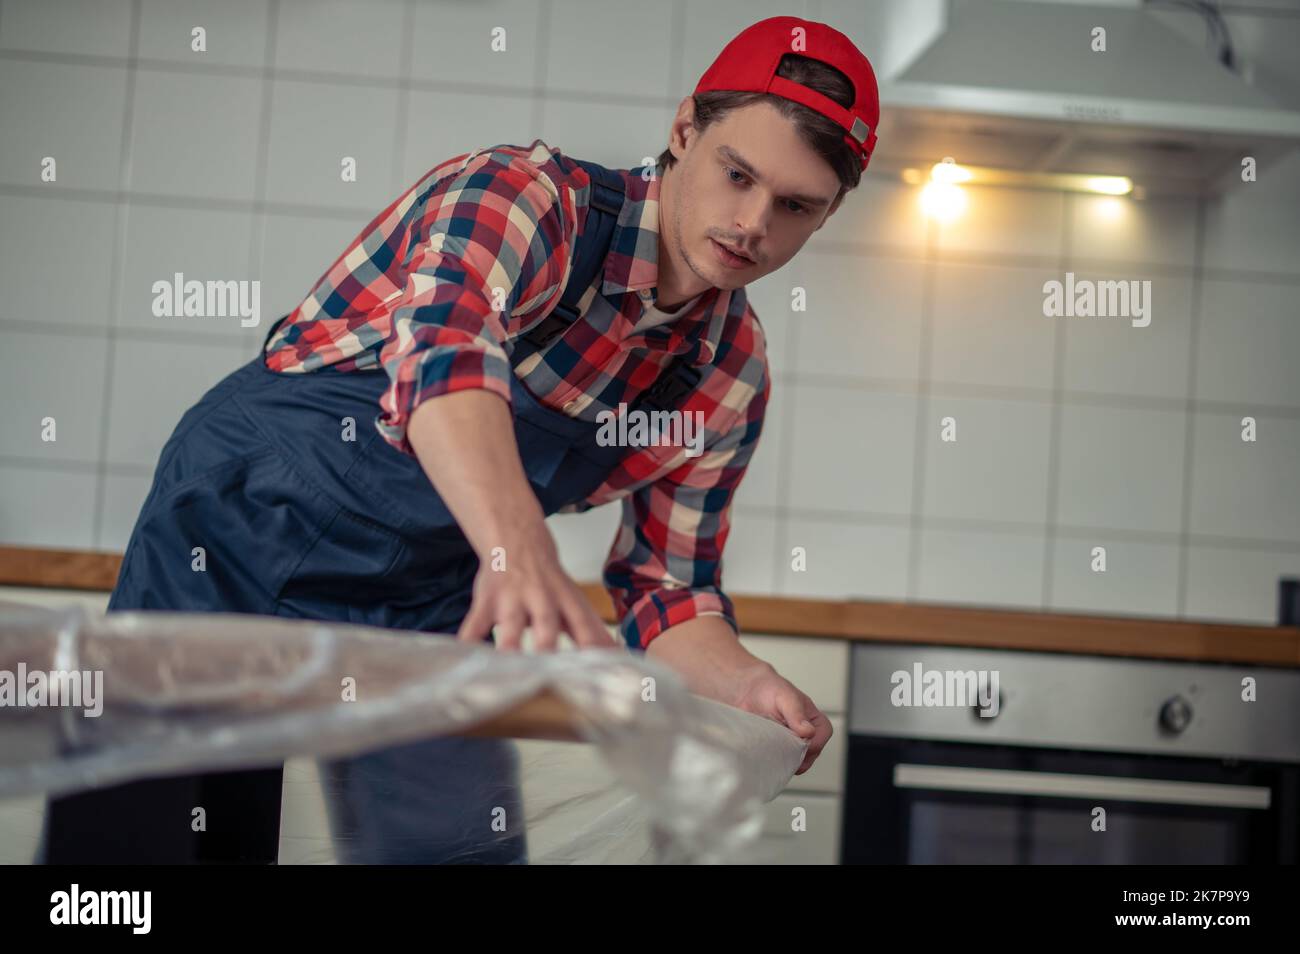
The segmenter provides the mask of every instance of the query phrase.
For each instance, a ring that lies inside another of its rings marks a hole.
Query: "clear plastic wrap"
[[[0,798],[65,793],[146,777],[264,766],[303,756],[318,757],[326,796],[338,782],[329,766],[383,750],[400,759],[439,739],[437,780],[459,778],[456,760],[472,750],[482,773],[481,752],[507,746],[518,778],[503,780],[494,768],[483,775],[483,786],[511,785],[521,792],[529,862],[744,861],[762,826],[763,806],[784,788],[802,759],[807,744],[777,723],[689,694],[675,674],[640,655],[612,649],[536,654],[505,653],[439,636],[330,623],[218,614],[118,613],[92,617],[82,609],[0,608],[0,672],[87,673],[102,673],[101,698],[76,704],[0,706]],[[565,718],[529,722],[520,735],[586,740],[562,745],[489,738],[466,739],[538,698],[562,701]],[[332,813],[335,848],[366,837],[366,816],[349,821]],[[496,835],[486,828],[465,847],[463,861],[491,848]],[[464,801],[491,804],[497,793],[460,789]],[[363,811],[403,811],[398,797]],[[418,832],[422,818],[406,816],[397,823]],[[424,785],[417,772],[405,785]]]

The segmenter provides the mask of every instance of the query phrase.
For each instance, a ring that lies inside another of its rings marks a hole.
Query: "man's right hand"
[[[614,647],[621,645],[612,638],[578,586],[564,572],[538,500],[525,475],[516,443],[511,410],[506,400],[483,389],[466,389],[440,395],[417,406],[407,427],[410,443],[432,484],[446,504],[480,559],[469,612],[457,633],[460,640],[481,641],[496,627],[498,649],[519,650],[524,629],[531,628],[537,650],[554,651],[561,630],[582,647]]]
[[[559,634],[563,630],[580,647],[613,648],[617,645],[581,590],[563,570],[554,541],[543,522],[502,542],[499,551],[483,556],[474,582],[472,605],[457,634],[458,640],[480,642],[496,625],[496,647],[506,651],[519,651],[524,628],[531,628],[537,651],[551,652],[556,648]]]

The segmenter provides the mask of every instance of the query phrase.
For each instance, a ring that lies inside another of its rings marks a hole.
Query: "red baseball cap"
[[[777,16],[754,23],[732,39],[702,76],[694,92],[733,91],[770,93],[799,103],[828,118],[845,129],[845,142],[861,157],[862,169],[866,168],[877,139],[876,129],[879,119],[879,96],[876,78],[870,62],[845,35],[825,24],[789,16]],[[855,102],[848,110],[816,91],[775,74],[784,54],[799,54],[837,68],[851,80],[855,91]]]

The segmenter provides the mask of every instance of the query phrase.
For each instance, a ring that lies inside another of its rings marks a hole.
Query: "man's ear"
[[[831,216],[839,207],[846,193],[840,192],[832,203],[822,221],[815,230],[819,230]]]
[[[673,155],[679,160],[683,158],[689,139],[694,133],[694,96],[688,95],[679,104],[677,111],[670,128],[669,147]]]

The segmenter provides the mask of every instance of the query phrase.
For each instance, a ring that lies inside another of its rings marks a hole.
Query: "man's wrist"
[[[666,629],[650,642],[647,648],[647,657],[668,666],[680,675],[691,692],[734,706],[744,695],[753,681],[776,673],[771,666],[751,654],[741,644],[730,624],[722,616],[702,615]]]

